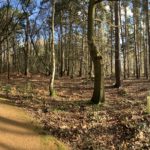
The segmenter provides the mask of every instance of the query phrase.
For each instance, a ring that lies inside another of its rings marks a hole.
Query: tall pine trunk
[[[62,19],[62,12],[61,10],[60,17],[60,43],[61,57],[61,62],[60,66],[61,64],[60,69],[60,76],[62,77],[64,74],[64,69],[65,63],[64,65],[65,60],[64,62],[65,58],[65,55],[63,47],[63,36],[62,38],[63,34]]]
[[[111,33],[111,78],[113,75],[113,32],[114,34],[113,30],[114,32],[112,25],[111,27],[111,31],[110,29]],[[111,14],[111,24],[113,24],[113,16],[114,18],[113,14],[114,10],[113,12],[113,6],[112,4],[110,8]]]
[[[9,54],[10,56],[9,47],[9,41],[8,32],[9,28],[7,25],[7,32],[6,30],[7,37],[6,41],[7,53],[6,51],[7,59],[7,78],[9,81],[10,77],[10,59]],[[7,15],[6,18],[8,22],[9,12],[9,7],[10,5],[8,0],[7,1]]]
[[[24,69],[24,75],[27,76],[29,75],[29,19],[27,15],[26,18],[26,23],[25,36],[25,51],[24,49],[25,58],[24,56],[25,62],[25,69],[24,67],[25,71]]]
[[[119,55],[120,49],[120,45],[119,30],[119,5],[117,0],[115,3],[115,76],[116,80],[115,87],[118,88],[121,86],[121,82],[120,75],[121,71],[120,64],[120,53]]]
[[[146,28],[147,32],[147,42],[148,42],[147,46],[148,50],[147,49],[148,53],[147,51],[148,55],[148,61],[149,59],[148,64],[148,79],[150,79],[150,33],[149,29],[150,31],[149,26],[149,0],[146,0],[146,26],[147,30]]]

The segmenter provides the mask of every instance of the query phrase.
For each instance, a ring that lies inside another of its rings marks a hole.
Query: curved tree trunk
[[[90,0],[88,10],[88,44],[90,55],[92,59],[94,66],[94,76],[95,74],[94,83],[94,89],[92,99],[91,98],[92,103],[97,104],[100,102],[104,102],[105,98],[104,93],[104,75],[103,70],[102,57],[99,53],[95,44],[94,37],[94,26],[95,10],[95,0]]]

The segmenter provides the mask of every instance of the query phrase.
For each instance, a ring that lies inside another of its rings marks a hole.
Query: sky
[[[132,6],[128,6],[127,9],[127,13],[128,17],[132,17],[133,15],[132,10]],[[108,12],[110,12],[110,8],[109,5],[106,5],[105,8]],[[124,15],[124,11],[122,7],[121,11],[121,15]]]

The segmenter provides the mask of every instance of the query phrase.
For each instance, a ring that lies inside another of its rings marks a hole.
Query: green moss
[[[59,141],[55,138],[48,135],[45,135],[41,136],[42,143],[44,143],[46,147],[48,145],[50,141],[54,143],[53,144],[57,147],[57,150],[68,150],[70,149],[66,147],[68,146],[66,146],[61,142]]]
[[[150,96],[147,96],[147,113],[149,113],[150,115]]]
[[[55,97],[56,95],[56,91],[54,89],[50,89],[50,95],[51,97]]]

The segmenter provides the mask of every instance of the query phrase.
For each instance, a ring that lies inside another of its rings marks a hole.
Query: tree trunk
[[[27,76],[29,75],[29,55],[28,57],[29,53],[29,19],[27,15],[26,22],[26,28],[25,35],[26,33],[25,37],[26,35],[25,39],[26,37],[25,42],[25,52],[24,50],[25,54],[25,66],[24,75]]]
[[[113,75],[113,35],[114,31],[113,33],[113,27],[111,27],[111,78]],[[111,8],[110,12],[111,10],[111,24],[113,24],[113,5],[111,5],[110,10]]]
[[[60,16],[61,14],[60,18],[61,16],[60,21],[60,44],[61,56],[61,60],[60,73],[61,78],[64,74],[64,63],[65,55],[63,47],[63,37],[62,39],[63,34],[62,21],[62,10]]]
[[[84,27],[83,29],[82,42],[82,47],[80,59],[80,64],[79,77],[82,77],[83,71],[83,64],[84,50]]]
[[[0,75],[2,72],[2,62],[3,64],[2,57],[2,52],[1,54],[2,48],[2,44],[0,42]]]
[[[138,64],[138,60],[137,47],[137,35],[136,31],[137,31],[136,23],[134,21],[134,36],[135,50],[134,49],[135,57],[135,70],[137,80],[139,77]]]
[[[9,41],[8,32],[9,28],[7,26],[7,32],[6,30],[7,37],[6,41],[7,53],[6,51],[7,57],[7,78],[9,81],[10,77],[10,61],[9,54],[10,56],[9,51],[9,43],[8,39]],[[7,0],[8,5],[7,8],[7,16],[6,17],[8,22],[9,12],[9,1]]]
[[[143,58],[144,62],[143,66],[144,64],[144,75],[148,80],[148,71],[147,67],[148,69],[147,60],[147,42],[145,38],[145,36],[144,36],[143,37],[143,44],[144,54]],[[146,30],[144,28],[143,30],[143,36],[144,34],[145,35]]]
[[[55,71],[56,67],[55,69],[55,55],[54,40],[54,24],[55,10],[55,0],[53,0],[52,3],[52,26],[51,24],[52,30],[52,37],[51,41],[52,39],[51,44],[51,52],[52,58],[51,56],[52,60],[52,72],[50,76],[50,81],[49,92],[50,96],[54,96],[55,95],[54,86]]]
[[[121,70],[120,65],[120,53],[119,55],[120,49],[120,45],[119,30],[119,12],[118,1],[116,1],[115,4],[115,76],[116,80],[115,87],[118,88],[121,86],[120,74]]]
[[[7,77],[9,81],[10,77],[10,59],[9,54],[10,56],[9,49],[9,45],[8,36],[7,38],[6,44],[7,46]]]
[[[91,100],[94,104],[98,104],[99,102],[103,102],[105,101],[104,90],[104,68],[102,62],[102,58],[100,57],[96,57],[94,60],[94,72],[95,76],[94,83],[94,90],[93,95]]]
[[[129,73],[130,72],[126,73],[127,69],[126,67],[127,61],[127,54],[128,44],[128,40],[127,27],[127,6],[124,6],[125,16],[125,41],[124,50],[125,54],[124,63],[124,79],[125,77],[126,79],[127,73],[129,77]]]
[[[124,40],[123,29],[121,15],[121,3],[119,0],[119,16],[120,22],[121,36],[121,40],[122,42],[121,49],[123,53],[123,69],[124,79],[126,79],[126,57],[125,44]],[[126,15],[126,12],[125,13]]]
[[[150,80],[150,33],[149,29],[150,31],[149,26],[149,2],[148,1],[150,0],[146,0],[146,21],[147,33],[147,37],[148,41],[147,39],[148,42],[147,46],[148,50],[148,61],[149,59],[148,66],[148,77]]]
[[[94,76],[95,74],[94,83],[94,88],[93,95],[91,101],[92,103],[97,104],[100,102],[104,102],[105,101],[104,90],[104,77],[103,72],[102,55],[101,57],[96,47],[94,39],[94,26],[95,10],[95,0],[91,0],[89,1],[88,14],[88,43],[90,55],[92,59],[94,66]]]

